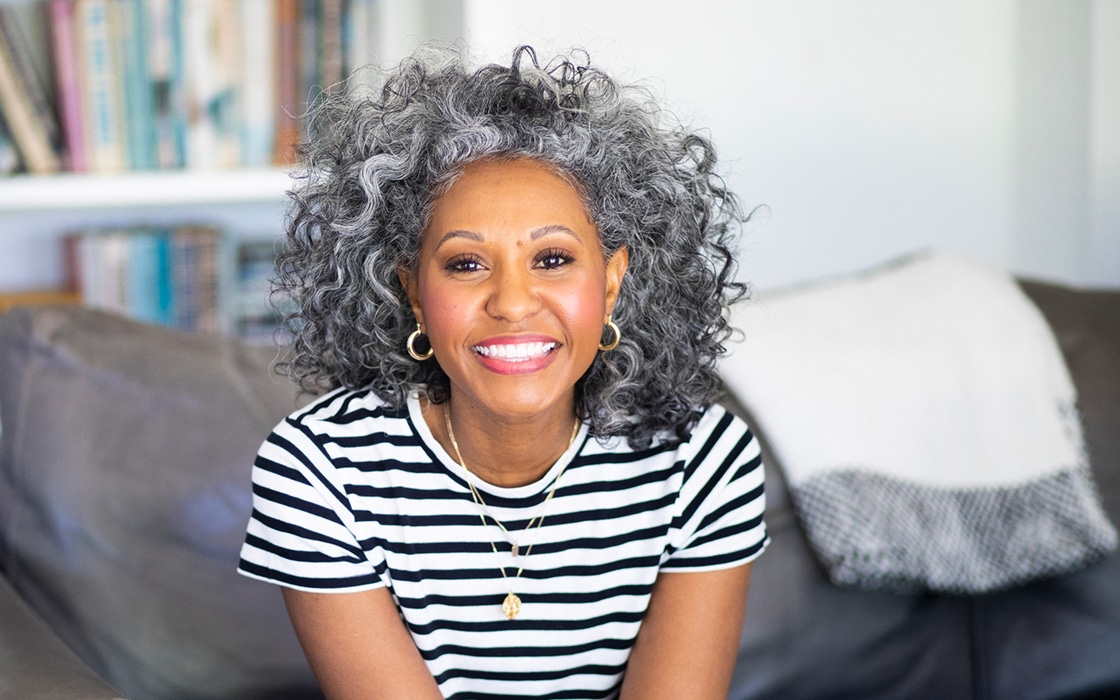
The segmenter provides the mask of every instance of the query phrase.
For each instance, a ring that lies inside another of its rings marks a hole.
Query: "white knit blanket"
[[[1073,385],[1059,348],[1044,318],[1008,275],[951,254],[930,253],[908,258],[866,274],[779,293],[762,294],[737,310],[733,321],[746,335],[720,366],[725,382],[752,414],[784,473],[806,537],[835,583],[882,590],[974,593],[996,590],[1081,567],[1117,546],[1117,534],[1102,510],[1087,464]]]

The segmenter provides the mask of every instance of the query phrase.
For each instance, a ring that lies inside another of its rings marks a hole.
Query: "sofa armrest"
[[[61,700],[78,699],[85,700],[118,699],[123,697],[74,654],[36,613],[23,600],[4,577],[0,576],[0,648],[0,696],[33,700]]]

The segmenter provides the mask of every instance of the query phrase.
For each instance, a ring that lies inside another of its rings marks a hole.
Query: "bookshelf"
[[[196,224],[218,227],[231,244],[278,240],[283,228],[286,191],[292,187],[288,166],[210,164],[192,165],[187,158],[179,167],[129,170],[130,165],[111,173],[88,167],[86,172],[0,175],[0,295],[12,299],[52,299],[67,279],[63,240],[76,230]],[[295,1],[303,14],[308,7],[370,7],[361,52],[343,55],[346,67],[359,55],[367,57],[364,63],[392,63],[406,55],[418,42],[430,39],[458,41],[462,33],[463,0],[372,0],[332,3],[328,0],[286,0],[289,7]],[[0,0],[0,11],[14,18],[29,48],[30,62],[42,76],[52,79],[50,89],[57,90],[50,13],[46,0]],[[277,90],[272,103],[274,112],[280,112],[281,96]],[[57,91],[50,96],[55,110],[59,109],[60,99]],[[284,0],[255,0],[254,4],[275,3],[277,9]],[[179,5],[194,10],[194,0]],[[354,37],[353,23],[345,36]]]
[[[284,169],[240,169],[201,172],[184,170],[92,175],[68,173],[45,176],[17,175],[0,179],[0,294],[7,294],[60,289],[64,283],[63,236],[80,229],[188,223],[210,224],[219,227],[232,242],[277,238],[283,230],[285,194],[292,182]]]
[[[275,244],[282,229],[284,195],[291,183],[285,162],[299,127],[288,115],[301,112],[300,95],[340,79],[342,0],[248,0],[236,3],[166,0],[0,0],[0,112],[8,155],[0,188],[0,302],[28,302],[72,299],[186,329],[231,330],[237,320],[224,314],[238,305],[238,260],[243,244]],[[367,12],[356,24],[356,12],[348,15],[350,36],[365,40],[360,54],[370,56],[373,16]],[[372,0],[347,5],[371,9]],[[12,174],[13,153],[20,165]],[[53,154],[45,160],[40,144]],[[195,305],[203,298],[209,310]]]
[[[153,229],[171,231],[186,225],[209,226],[221,231],[223,241],[217,249],[218,319],[211,327],[223,332],[237,332],[239,308],[237,254],[240,248],[264,242],[274,245],[282,231],[284,216],[284,194],[291,184],[288,174],[281,169],[200,172],[178,171],[100,175],[61,174],[49,176],[20,176],[0,180],[0,309],[18,303],[83,302],[82,296],[60,294],[66,287],[67,256],[65,242],[74,232]]]

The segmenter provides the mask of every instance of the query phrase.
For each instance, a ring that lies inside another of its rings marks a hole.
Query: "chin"
[[[503,381],[489,383],[484,387],[476,386],[472,392],[481,408],[495,416],[509,420],[528,419],[539,415],[553,408],[574,406],[574,385],[558,391],[555,382],[548,382],[543,386],[530,375],[503,375]]]

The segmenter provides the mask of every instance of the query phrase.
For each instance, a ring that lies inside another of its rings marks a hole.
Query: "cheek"
[[[603,281],[595,280],[561,292],[556,298],[556,306],[559,315],[563,316],[567,325],[575,338],[592,344],[597,347],[601,337],[605,311],[605,295]]]
[[[437,343],[444,338],[456,335],[456,331],[459,326],[464,325],[465,317],[462,305],[462,299],[451,291],[448,285],[430,281],[422,278],[418,290],[423,311],[425,331],[433,338],[433,342]]]

